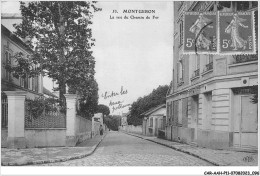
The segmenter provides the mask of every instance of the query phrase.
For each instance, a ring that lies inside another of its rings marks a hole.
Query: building
[[[58,99],[58,96],[57,96],[53,93],[48,90],[47,88],[43,87],[43,93],[45,98],[49,98]]]
[[[230,1],[226,2],[222,1],[218,2],[208,1],[176,1],[174,4],[174,40],[173,77],[172,83],[168,92],[166,100],[167,105],[167,117],[166,138],[170,140],[174,140],[209,148],[222,149],[257,150],[258,144],[258,134],[257,115],[258,109],[257,105],[251,102],[253,86],[257,86],[258,74],[258,55],[238,55],[234,56],[230,55],[225,56],[200,54],[196,55],[183,55],[183,15],[184,11],[230,11],[255,11],[256,32],[258,29],[258,16],[257,1]],[[258,34],[255,35],[257,40]]]
[[[1,101],[2,107],[1,112],[2,110],[1,117],[1,136],[2,142],[1,146],[6,146],[6,142],[8,133],[8,102],[7,97],[4,91],[25,91],[27,94],[27,98],[33,99],[43,95],[43,82],[42,76],[33,77],[29,78],[30,77],[22,78],[23,77],[15,78],[6,68],[5,70],[5,65],[14,65],[15,63],[14,59],[12,58],[16,53],[21,52],[26,55],[30,55],[32,51],[21,39],[16,36],[8,29],[3,25],[1,25]]]
[[[29,78],[28,76],[25,78],[20,77],[18,78],[13,77],[13,76],[6,68],[5,70],[5,65],[15,65],[15,62],[13,58],[12,58],[16,53],[21,52],[25,55],[29,55],[33,52],[32,51],[21,39],[16,36],[9,30],[3,25],[1,25],[1,56],[2,54],[1,61],[1,91],[25,91],[29,93],[27,94],[28,98],[30,98],[34,99],[35,97],[42,96],[43,94],[43,81],[42,76],[33,77]]]
[[[121,122],[121,126],[124,127],[122,126],[127,126],[128,125],[127,120],[127,116],[130,114],[128,113],[122,113]]]
[[[159,130],[164,131],[165,127],[166,119],[166,106],[167,105],[163,104],[161,105],[160,105],[147,111],[142,114],[140,114],[144,116],[143,123],[143,131],[142,129],[143,135],[152,136],[158,136],[159,134]]]

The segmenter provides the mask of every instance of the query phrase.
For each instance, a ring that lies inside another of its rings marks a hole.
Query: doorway
[[[199,102],[199,95],[194,95],[193,97],[192,95],[191,102],[191,122],[192,126],[194,129],[194,142],[198,141],[197,140],[197,136],[198,122],[198,118]]]
[[[252,95],[248,94],[249,95],[234,95],[234,108],[233,110],[234,114],[233,119],[234,117],[234,139],[233,144],[235,148],[252,149],[257,149],[258,147],[258,129],[257,108],[257,104],[253,104],[251,101]]]

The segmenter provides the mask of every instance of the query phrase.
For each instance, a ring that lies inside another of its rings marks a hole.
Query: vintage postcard
[[[109,175],[259,175],[258,148],[258,34],[258,1],[90,1],[1,1],[1,175]]]

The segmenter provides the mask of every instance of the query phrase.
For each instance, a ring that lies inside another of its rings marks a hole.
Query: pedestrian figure
[[[99,129],[100,133],[101,137],[103,134],[103,128],[101,124]]]

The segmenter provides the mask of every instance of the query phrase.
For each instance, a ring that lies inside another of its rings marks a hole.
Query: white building
[[[258,55],[239,55],[235,56],[229,55],[224,56],[200,54],[196,55],[183,55],[183,11],[214,11],[228,9],[233,12],[240,11],[254,11],[256,24],[256,33],[258,30],[258,10],[256,1],[221,1],[217,2],[211,1],[176,1],[174,4],[174,47],[173,70],[173,78],[171,86],[166,99],[167,105],[167,122],[166,135],[167,139],[191,143],[199,146],[220,149],[229,148],[243,150],[257,150],[258,144],[258,119],[257,115],[258,109],[257,105],[251,102],[253,86],[258,86]]]

